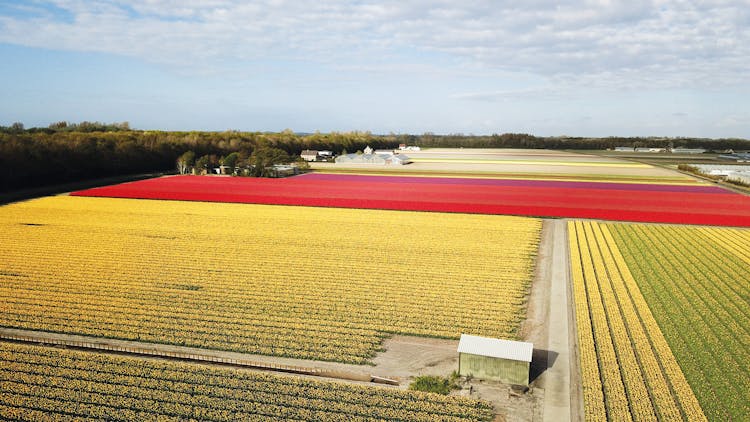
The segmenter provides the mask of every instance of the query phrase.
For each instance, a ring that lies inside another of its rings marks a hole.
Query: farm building
[[[460,340],[458,348],[459,358],[459,376],[471,376],[481,379],[499,381],[510,384],[529,385],[529,371],[532,358],[533,345],[531,343],[489,338],[462,334]]]
[[[347,165],[352,164],[364,164],[387,165],[402,165],[410,163],[412,161],[406,156],[401,154],[397,155],[377,154],[372,153],[366,154],[348,154],[339,156],[335,158],[335,163]]]
[[[319,155],[319,152],[315,150],[303,150],[300,155],[303,160],[308,161],[316,161]]]
[[[338,164],[385,164],[385,158],[375,154],[361,154],[349,153],[351,154],[341,155],[335,158],[335,163]]]

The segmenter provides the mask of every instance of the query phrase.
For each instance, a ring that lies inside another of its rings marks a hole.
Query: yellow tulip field
[[[750,371],[747,364],[750,354],[750,233],[747,229],[587,222],[570,222],[568,226],[584,402],[587,420],[745,420],[749,414]]]
[[[702,420],[706,419],[680,367],[614,241],[607,225],[578,221],[568,223],[574,297],[586,420],[642,421],[647,420]]]
[[[70,421],[83,420],[141,421],[146,420],[171,421],[275,421],[279,420],[340,421],[396,420],[409,421],[489,421],[494,415],[489,403],[463,397],[442,395],[405,390],[378,388],[219,368],[204,365],[141,359],[2,342],[0,349],[0,419],[33,421],[50,420]]]
[[[413,212],[55,196],[0,207],[0,298],[0,326],[191,346],[281,356],[358,363],[368,362],[380,348],[383,339],[393,333],[451,338],[467,333],[497,337],[514,337],[525,314],[525,297],[529,289],[541,227],[541,220],[518,217]]]

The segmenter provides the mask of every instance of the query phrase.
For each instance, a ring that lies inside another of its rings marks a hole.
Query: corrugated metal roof
[[[531,343],[489,338],[464,334],[462,334],[460,340],[458,348],[458,353],[467,353],[477,355],[520,361],[531,362],[532,358],[533,344]]]

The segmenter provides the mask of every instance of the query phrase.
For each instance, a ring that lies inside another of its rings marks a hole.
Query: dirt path
[[[567,220],[546,220],[545,224],[551,225],[552,236],[551,255],[547,274],[549,287],[548,337],[547,341],[548,369],[540,375],[540,381],[545,389],[544,421],[554,421],[581,420],[578,406],[579,396],[576,391],[571,390],[572,384],[571,379],[577,379],[576,355],[572,351],[575,344],[575,327],[571,320],[572,316],[572,305],[570,289],[569,260],[567,241]]]
[[[0,328],[0,339],[4,339],[44,344],[53,344],[92,350],[196,361],[240,366],[249,368],[356,381],[370,382],[375,377],[395,380],[404,388],[408,387],[409,379],[418,375],[436,375],[447,376],[457,368],[457,349],[458,341],[415,337],[395,336],[385,341],[384,347],[388,350],[378,355],[373,361],[375,365],[358,365],[241,353],[144,342],[121,340],[7,328]]]
[[[575,330],[572,319],[572,303],[570,299],[569,260],[567,241],[567,220],[546,219],[543,224],[535,278],[532,286],[527,313],[527,319],[521,331],[521,338],[534,344],[534,349],[530,373],[531,387],[544,390],[543,421],[575,421],[580,419],[579,407],[570,405],[580,400],[576,390],[571,391],[572,386],[577,389],[577,358],[574,354]]]

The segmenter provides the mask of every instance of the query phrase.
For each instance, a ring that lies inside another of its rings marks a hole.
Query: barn
[[[528,385],[530,364],[532,359],[533,343],[496,339],[462,334],[460,340],[458,348],[459,358],[459,376],[471,376],[479,379],[499,381],[507,384]]]

